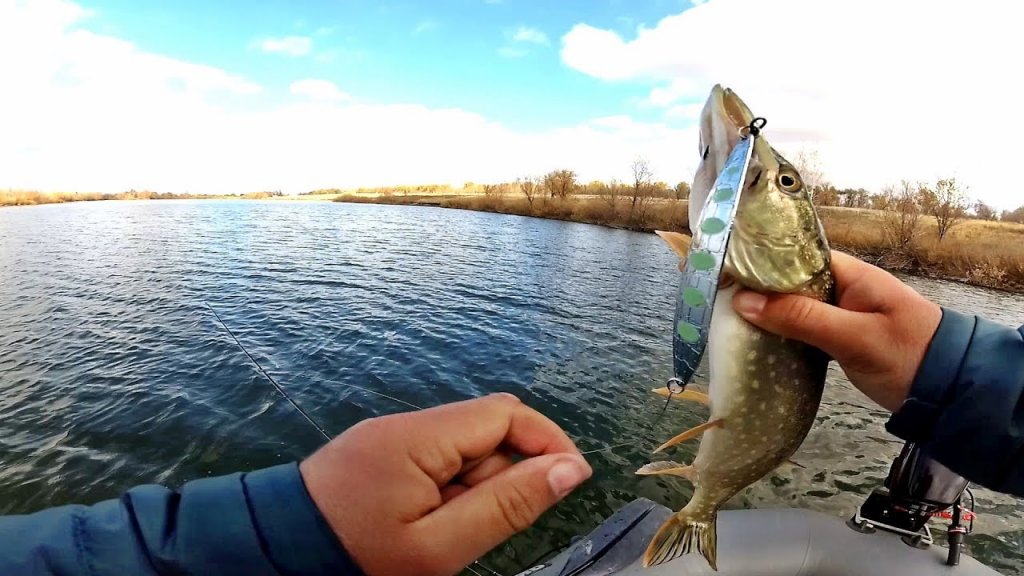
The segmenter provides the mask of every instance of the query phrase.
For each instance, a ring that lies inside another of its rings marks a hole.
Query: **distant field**
[[[942,242],[937,239],[934,218],[922,218],[922,230],[907,256],[896,257],[889,248],[884,237],[883,224],[884,212],[872,210],[824,207],[818,209],[831,243],[838,249],[854,253],[883,267],[894,268],[917,274],[960,280],[975,284],[1024,292],[1024,225],[1014,223],[973,220],[966,220],[954,227]]]
[[[262,199],[277,198],[281,196],[271,192],[256,192],[240,194],[210,195],[160,193],[149,191],[131,191],[113,194],[109,193],[83,192],[44,192],[24,190],[9,190],[0,190],[0,206],[20,206],[88,201],[125,200],[199,199]]]

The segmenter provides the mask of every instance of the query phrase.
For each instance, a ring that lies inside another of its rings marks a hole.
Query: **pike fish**
[[[819,350],[803,343],[776,336],[749,324],[735,313],[730,302],[737,289],[746,288],[765,293],[794,293],[833,302],[834,283],[830,268],[830,251],[822,225],[798,171],[760,135],[755,140],[736,212],[713,308],[707,346],[710,371],[708,393],[690,389],[673,397],[699,402],[710,407],[710,420],[667,441],[656,452],[692,438],[701,437],[698,452],[690,465],[662,460],[643,466],[637,475],[673,475],[690,481],[695,487],[690,502],[661,525],[642,558],[645,567],[661,564],[696,549],[717,572],[717,510],[732,497],[788,460],[801,444],[812,426],[820,402],[829,358]],[[690,229],[697,231],[703,206],[741,133],[755,118],[735,92],[715,85],[703,109],[700,127],[700,165],[695,175],[689,207]],[[678,233],[658,232],[684,260],[688,252],[689,238]],[[654,392],[670,396],[666,387]]]

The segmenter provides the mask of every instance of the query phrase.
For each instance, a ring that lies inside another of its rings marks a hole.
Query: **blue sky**
[[[325,1],[215,2],[188,0],[173,3],[132,1],[86,1],[81,4],[95,12],[87,27],[133,42],[141,49],[230,70],[266,87],[269,98],[286,98],[289,84],[298,78],[313,77],[329,80],[349,94],[378,103],[414,102],[433,108],[454,107],[483,114],[487,118],[525,129],[580,122],[633,108],[640,119],[658,114],[635,106],[648,95],[642,84],[610,84],[566,67],[559,58],[559,39],[579,22],[618,31],[627,37],[635,36],[638,25],[653,27],[661,19],[692,5],[686,0],[630,1],[626,0],[506,1],[466,0],[426,2]],[[308,38],[311,47],[305,55],[262,54],[257,45],[265,39]]]
[[[1018,53],[1015,6],[1006,2],[758,0],[505,0],[278,2],[0,0],[0,82],[18,89],[0,91],[1,158],[0,187],[48,190],[119,191],[128,188],[211,193],[276,189],[291,193],[320,188],[426,183],[501,182],[563,168],[575,169],[581,181],[627,179],[634,158],[647,159],[659,181],[690,181],[698,162],[696,120],[714,83],[734,88],[758,116],[768,117],[767,140],[791,159],[805,152],[834,185],[878,190],[901,181],[957,177],[973,196],[1007,209],[1019,205],[1016,147],[999,145],[1017,118],[1003,116],[1024,98],[1024,86],[1005,67],[1005,55]]]

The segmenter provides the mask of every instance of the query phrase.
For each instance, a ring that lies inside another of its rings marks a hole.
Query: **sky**
[[[323,188],[425,183],[500,182],[569,167],[583,180],[629,179],[632,160],[644,157],[662,182],[690,181],[699,159],[696,121],[714,83],[733,88],[768,125],[764,136],[785,155],[815,151],[828,180],[840,187],[864,187],[872,191],[901,181],[956,177],[971,196],[1006,210],[1023,204],[1015,130],[1024,88],[1015,70],[1018,52],[1015,3],[998,0],[946,1],[690,0],[389,0],[281,1],[0,0],[0,188],[115,192],[129,189],[205,193],[277,190],[294,193]]]

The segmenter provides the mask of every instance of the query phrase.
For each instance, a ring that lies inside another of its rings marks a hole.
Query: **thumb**
[[[560,453],[539,456],[523,460],[454,498],[417,522],[417,528],[423,531],[424,539],[446,553],[442,557],[453,565],[448,568],[454,573],[510,537],[532,525],[543,513],[592,475],[592,470],[583,457],[577,454]]]
[[[769,296],[747,290],[739,290],[733,298],[733,308],[748,322],[775,334],[804,342],[822,350],[831,357],[841,360],[851,351],[862,349],[870,336],[873,326],[866,313],[849,311],[809,297],[789,294],[774,294]]]

